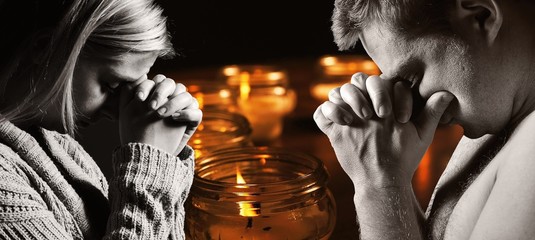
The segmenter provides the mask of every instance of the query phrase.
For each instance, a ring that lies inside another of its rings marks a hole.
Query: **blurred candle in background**
[[[359,55],[328,55],[320,58],[317,65],[319,74],[319,77],[311,84],[310,91],[311,95],[316,99],[320,101],[324,101],[328,100],[328,94],[331,89],[341,86],[346,83],[349,83],[352,75],[358,72],[362,72],[371,75],[376,75],[380,74],[380,70],[374,62],[365,56]]]
[[[215,150],[233,147],[239,147],[252,146],[250,125],[246,118],[241,114],[224,111],[212,110],[203,110],[203,119],[196,131],[189,141],[188,144],[194,149],[196,160],[200,159],[205,155]]]
[[[239,92],[238,96],[236,100],[240,112],[244,114],[250,122],[252,129],[252,140],[259,145],[264,145],[279,137],[283,129],[283,117],[294,109],[297,101],[295,92],[289,88],[287,75],[285,71],[274,66],[260,65],[233,65],[224,67],[221,71],[220,74],[226,84]]]
[[[184,83],[188,90],[191,95],[196,98],[199,103],[199,108],[203,110],[217,110],[233,112],[237,112],[238,108],[236,100],[237,100],[238,92],[226,84],[219,81],[213,81],[197,79],[190,80],[187,79],[178,81]]]

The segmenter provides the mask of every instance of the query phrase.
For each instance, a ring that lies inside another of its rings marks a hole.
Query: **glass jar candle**
[[[288,85],[288,80],[286,72],[276,66],[260,65],[233,65],[224,67],[220,72],[220,75],[226,83],[238,92],[237,103],[240,110],[248,119],[253,129],[252,136],[253,141],[259,145],[263,145],[268,143],[280,136],[283,128],[283,117],[294,109],[296,104],[296,94]]]
[[[245,117],[242,114],[223,111],[211,110],[203,110],[203,120],[191,138],[188,143],[194,150],[196,159],[198,160],[204,155],[210,152],[218,149],[235,147],[252,146],[251,135],[251,129],[249,123]]]
[[[369,58],[359,55],[341,55],[335,56],[327,55],[329,56],[324,56],[319,59],[317,66],[319,78],[313,82],[310,88],[310,94],[316,99],[320,101],[324,101],[328,100],[328,94],[331,89],[338,87],[350,82],[352,75],[358,72],[362,72],[371,75],[375,75],[380,74],[380,71],[376,64]]]
[[[238,94],[237,91],[226,84],[219,81],[214,81],[195,79],[179,81],[184,83],[188,90],[191,95],[196,98],[199,103],[199,108],[203,110],[218,110],[234,112],[238,112],[238,107],[236,102]]]
[[[336,211],[335,202],[327,186],[328,175],[322,162],[313,156],[280,148],[266,147],[249,147],[247,148],[232,148],[214,152],[204,157],[198,164],[190,194],[190,200],[186,207],[186,234],[188,239],[243,240],[262,239],[328,239],[334,228],[336,219]]]

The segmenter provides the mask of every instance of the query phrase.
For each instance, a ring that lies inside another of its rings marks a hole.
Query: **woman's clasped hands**
[[[164,76],[160,74],[155,76],[152,80],[145,76],[132,83],[125,84],[120,90],[119,113],[120,136],[122,144],[133,142],[145,143],[159,148],[171,154],[176,155],[182,151],[200,123],[202,119],[202,112],[196,99],[191,96],[184,85]]]
[[[437,126],[444,112],[455,97],[449,92],[436,92],[428,98],[423,108],[417,116],[413,116],[413,98],[411,88],[407,82],[383,78],[383,76],[371,76],[361,73],[353,74],[351,82],[330,91],[328,100],[318,107],[314,115],[314,119],[323,133],[327,135],[334,149],[339,162],[344,170],[352,180],[356,189],[362,186],[377,188],[404,187],[410,186],[412,177],[424,153],[432,141]]]

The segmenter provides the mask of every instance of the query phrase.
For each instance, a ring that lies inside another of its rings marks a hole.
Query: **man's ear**
[[[476,38],[480,37],[486,42],[488,46],[492,45],[497,37],[502,25],[503,19],[502,10],[496,0],[456,0],[456,4],[451,16],[453,24],[458,23],[453,27],[461,28],[465,34],[476,34],[469,38],[477,37]]]

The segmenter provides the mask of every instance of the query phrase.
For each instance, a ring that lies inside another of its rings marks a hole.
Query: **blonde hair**
[[[59,0],[49,1],[35,1],[36,5],[49,4],[53,2],[59,2],[63,10],[58,22],[50,26],[35,30],[25,42],[22,53],[18,52],[20,58],[13,57],[15,63],[11,63],[10,73],[1,84],[5,87],[8,81],[17,81],[23,78],[30,78],[31,85],[27,96],[16,106],[10,106],[6,109],[2,109],[2,121],[18,122],[38,117],[44,115],[43,109],[48,109],[59,102],[63,129],[73,136],[76,130],[75,124],[77,115],[73,98],[73,74],[77,61],[81,56],[111,59],[120,59],[125,53],[148,52],[158,52],[161,57],[171,57],[175,55],[166,26],[166,19],[162,14],[163,10],[150,0],[81,0],[63,1]],[[40,46],[37,62],[35,64],[35,42],[44,37],[48,41],[45,47]],[[56,18],[59,16],[48,16],[44,18]]]

